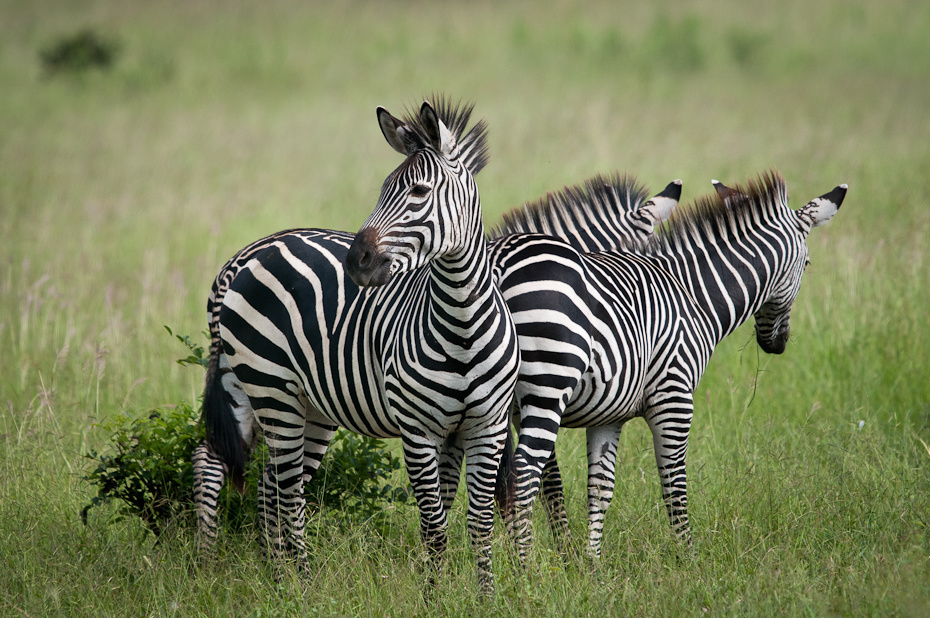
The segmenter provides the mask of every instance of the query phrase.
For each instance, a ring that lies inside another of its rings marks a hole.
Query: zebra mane
[[[433,107],[438,117],[454,137],[459,149],[459,158],[473,175],[477,175],[488,162],[489,154],[487,134],[488,130],[486,121],[480,120],[466,132],[466,128],[475,104],[451,100],[441,93],[426,97]],[[403,120],[407,129],[413,132],[424,146],[430,143],[429,136],[419,117],[419,107],[405,109]]]
[[[773,220],[778,211],[787,208],[788,201],[787,188],[784,180],[779,171],[772,169],[751,180],[744,186],[728,187],[726,191],[705,195],[695,200],[691,207],[680,208],[675,211],[664,226],[648,239],[643,250],[646,254],[673,249],[689,242],[696,234],[712,239],[732,234],[734,230],[746,227],[755,227],[754,220]]]
[[[597,175],[578,185],[567,186],[561,191],[548,193],[543,197],[503,214],[503,221],[490,232],[491,239],[515,233],[542,233],[563,239],[579,250],[585,252],[618,249],[635,249],[640,245],[632,239],[624,215],[638,209],[648,198],[647,190],[631,175],[616,173],[608,177]]]

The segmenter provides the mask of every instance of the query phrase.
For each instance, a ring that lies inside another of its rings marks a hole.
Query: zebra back
[[[614,250],[637,250],[655,232],[655,227],[669,217],[676,205],[681,192],[681,180],[675,180],[660,193],[647,201],[648,192],[632,175],[614,174],[610,176],[597,175],[580,184],[566,187],[561,191],[548,193],[543,197],[504,214],[502,223],[492,231],[491,237],[496,238],[515,233],[540,233],[561,238],[581,252],[598,252]]]

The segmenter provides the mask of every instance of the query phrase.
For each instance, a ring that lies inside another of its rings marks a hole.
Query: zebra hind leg
[[[192,456],[194,480],[193,494],[197,521],[197,540],[201,555],[205,555],[212,551],[216,541],[218,524],[218,508],[219,494],[228,475],[228,467],[212,452],[207,443],[203,441],[194,451]]]
[[[553,538],[558,552],[562,554],[566,553],[571,542],[571,535],[565,503],[562,477],[554,451],[544,469],[541,484],[541,490]]]
[[[688,440],[693,412],[692,394],[688,392],[669,395],[659,404],[655,404],[646,416],[647,422],[653,436],[654,451],[661,484],[663,497],[672,529],[678,540],[688,547],[692,547],[692,537],[687,509],[688,505],[687,494],[686,459]]]
[[[274,562],[292,558],[300,563],[306,562],[306,552],[304,538],[305,514],[305,500],[303,491],[305,436],[304,431],[305,424],[303,418],[272,417],[263,410],[256,410],[257,419],[275,418],[272,424],[263,424],[263,432],[269,448],[269,460],[262,475],[258,489],[258,504],[261,541]]]
[[[600,559],[605,515],[613,496],[615,484],[615,468],[620,427],[602,426],[587,428],[588,486],[588,499],[589,555],[594,559]]]
[[[457,492],[461,476],[461,466],[464,455],[460,434],[456,434],[447,439],[439,456],[439,475],[441,496],[444,511],[448,515]]]

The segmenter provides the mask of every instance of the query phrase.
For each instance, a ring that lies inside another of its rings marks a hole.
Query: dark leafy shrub
[[[129,516],[139,517],[157,536],[171,523],[193,524],[193,479],[192,452],[204,439],[199,407],[184,403],[154,409],[136,420],[121,412],[102,425],[111,435],[106,453],[92,451],[85,456],[93,462],[94,468],[83,478],[97,488],[97,494],[80,513],[86,524],[90,508],[115,501],[119,504],[114,522]],[[402,466],[400,460],[387,450],[383,441],[339,429],[313,480],[303,488],[310,508],[320,509],[341,524],[368,522],[381,529],[387,524],[386,503],[405,503],[410,495],[406,488],[391,486],[384,481]],[[227,484],[220,495],[221,519],[226,529],[237,530],[256,522],[256,485],[267,459],[267,449],[261,443],[255,450],[246,472],[246,493],[240,494]],[[175,335],[166,327],[167,331],[189,349],[191,355],[178,360],[178,364],[206,366],[208,360],[204,355],[204,347],[192,342],[188,336]]]
[[[387,524],[385,504],[403,504],[411,494],[406,487],[395,487],[378,480],[388,478],[402,466],[400,459],[390,453],[382,440],[339,429],[336,434],[314,478],[305,487],[305,496],[310,507],[323,508],[326,513],[334,516],[343,524],[368,521],[378,528],[384,528]]]
[[[175,406],[155,409],[142,418],[133,419],[122,412],[101,426],[111,432],[108,453],[89,452],[86,456],[97,465],[83,478],[98,487],[98,493],[82,511],[82,518],[86,524],[88,509],[117,499],[120,505],[116,522],[128,515],[138,515],[157,536],[163,531],[166,525],[187,511],[192,503],[193,473],[190,453],[203,439],[203,429],[197,424],[198,412],[188,404],[182,403]]]
[[[115,41],[102,36],[90,29],[77,32],[72,35],[63,37],[51,44],[40,52],[40,58],[43,66],[47,73],[51,74],[63,72],[82,72],[92,68],[109,69],[114,62],[120,48]]]

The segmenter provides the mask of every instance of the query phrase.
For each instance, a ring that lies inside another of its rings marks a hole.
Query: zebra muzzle
[[[762,337],[758,327],[756,330],[757,342],[761,349],[768,354],[781,354],[785,351],[787,342],[789,338],[789,329],[784,329],[774,333],[772,337],[768,338]]]
[[[376,230],[372,228],[366,228],[359,231],[350,247],[345,259],[345,264],[348,275],[355,284],[361,287],[383,285],[391,279],[392,273],[390,256],[380,251],[378,246],[379,236]]]

